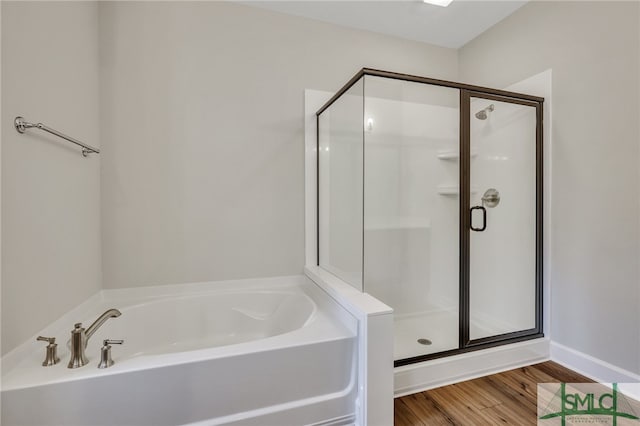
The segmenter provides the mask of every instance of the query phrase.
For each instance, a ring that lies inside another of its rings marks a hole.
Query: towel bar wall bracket
[[[27,122],[23,117],[19,116],[14,119],[14,125],[17,131],[22,134],[29,128],[37,128],[59,137],[75,144],[82,147],[82,154],[85,158],[89,154],[94,153],[99,154],[100,150],[77,140],[53,129],[48,127],[41,123],[33,123]]]

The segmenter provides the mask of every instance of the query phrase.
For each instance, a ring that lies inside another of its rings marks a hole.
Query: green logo
[[[634,424],[639,423],[640,419],[634,411],[632,406],[627,399],[618,389],[618,385],[614,383],[611,387],[596,383],[561,384],[546,383],[538,386],[538,412],[540,420],[559,419],[562,426],[566,426],[568,418],[571,424],[577,423],[600,424],[610,424],[617,426],[619,419],[625,419],[625,424],[630,424],[629,420]],[[538,421],[540,425],[552,424]]]

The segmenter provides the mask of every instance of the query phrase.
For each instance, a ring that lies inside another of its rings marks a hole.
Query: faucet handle
[[[38,336],[36,340],[39,341],[44,341],[48,342],[46,349],[46,355],[45,359],[42,363],[42,366],[52,366],[59,363],[60,359],[57,355],[57,345],[55,342],[55,337],[50,337]]]
[[[50,344],[55,344],[56,337],[49,337],[39,336],[35,339],[38,341],[46,341]]]
[[[120,340],[105,339],[103,342],[103,346],[101,349],[101,358],[99,363],[98,368],[102,369],[111,367],[114,363],[111,357],[111,344],[123,344],[125,340]]]

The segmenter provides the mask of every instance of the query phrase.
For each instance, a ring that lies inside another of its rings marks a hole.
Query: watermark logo
[[[640,406],[638,402],[625,396],[619,389],[617,384],[610,385],[595,383],[544,383],[538,385],[538,425],[544,426],[589,424],[593,425],[630,426],[640,426]]]

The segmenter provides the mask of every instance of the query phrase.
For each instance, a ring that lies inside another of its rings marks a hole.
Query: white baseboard
[[[640,382],[640,375],[633,373],[599,359],[560,344],[556,342],[551,342],[551,360],[598,382],[607,383],[625,383]]]
[[[622,385],[620,389],[627,395],[640,401],[640,375],[547,339],[538,339],[487,349],[396,368],[394,372],[394,396],[399,397],[508,370],[545,361],[551,360],[591,379],[601,383],[633,384],[629,386]]]
[[[533,340],[481,350],[395,368],[394,375],[394,396],[398,397],[423,391],[434,388],[480,377],[549,360],[549,339],[542,338]]]
[[[635,399],[640,400],[640,375],[613,365],[602,360],[565,346],[555,342],[551,342],[550,346],[551,360],[593,380],[602,383],[615,383],[638,384],[637,386],[621,386],[620,389],[627,395]]]

